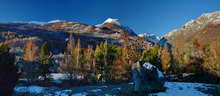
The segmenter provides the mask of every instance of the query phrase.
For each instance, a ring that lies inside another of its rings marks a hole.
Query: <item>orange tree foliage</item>
[[[161,60],[161,65],[163,72],[168,73],[169,71],[169,69],[171,65],[172,56],[170,50],[166,44],[165,47],[164,45],[161,51],[160,62]]]
[[[132,60],[129,60],[129,57],[128,52],[130,51],[125,48],[120,48],[119,53],[119,57],[114,61],[112,69],[113,71],[113,79],[116,80],[122,81],[127,80],[129,80],[131,76],[130,75],[130,71],[131,65],[130,61]]]
[[[35,61],[37,58],[37,51],[38,47],[31,41],[30,41],[26,43],[24,50],[25,53],[24,54],[23,59],[27,61]]]

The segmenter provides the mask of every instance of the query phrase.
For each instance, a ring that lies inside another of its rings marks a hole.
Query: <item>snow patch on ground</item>
[[[121,88],[115,88],[115,90],[121,90]]]
[[[115,95],[109,95],[113,93],[105,93],[106,89],[113,85],[107,86],[90,86],[79,88],[74,88],[64,89],[56,87],[44,87],[33,85],[28,87],[24,86],[18,86],[15,88],[15,92],[16,94],[23,93],[28,93],[42,95],[43,93],[43,96],[85,96],[89,95],[89,93],[101,94],[105,96],[117,96]],[[165,85],[166,88],[167,86],[167,90],[165,92],[153,93],[148,95],[151,96],[210,96],[210,94],[207,94],[203,93],[197,89],[203,88],[202,89],[208,90],[210,85],[210,84],[197,83],[193,83],[175,82],[166,82]],[[119,92],[123,88],[119,86],[114,86],[116,87],[109,88]],[[133,84],[132,82],[128,84]]]
[[[133,85],[135,83],[131,82],[127,84]]]
[[[106,88],[109,86],[102,86],[100,87]]]
[[[22,93],[26,92],[31,93],[42,93],[44,90],[44,88],[39,86],[30,86],[26,87],[22,86],[20,87],[16,87],[15,90],[17,92],[21,92]]]
[[[117,96],[115,95],[105,94],[104,96]]]
[[[56,95],[55,96],[69,96],[69,94],[71,94],[72,90],[62,90],[62,91],[57,91],[57,92],[55,92]],[[77,95],[77,96],[81,96],[81,95]],[[74,95],[75,96],[75,95]],[[83,96],[83,95],[82,96]]]
[[[53,79],[54,80],[63,80],[68,78],[68,75],[67,74],[59,73],[51,73],[49,77]]]
[[[94,90],[90,90],[90,92],[99,92],[103,90],[100,89],[92,89]]]
[[[87,96],[87,93],[76,93],[78,94],[74,94],[71,96]],[[68,96],[69,96],[69,95],[68,94]]]
[[[57,83],[55,84],[60,84],[64,81],[60,80],[54,80],[51,82]]]
[[[149,95],[152,96],[156,96],[154,95],[161,96],[209,96],[211,95],[205,94],[197,90],[196,88],[207,88],[207,87],[200,83],[188,83],[172,82],[166,82],[165,85],[167,88],[168,89],[164,92],[162,92]]]

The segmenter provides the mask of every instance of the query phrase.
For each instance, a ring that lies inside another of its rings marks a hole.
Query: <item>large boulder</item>
[[[147,62],[141,61],[138,62],[134,64],[133,63],[132,70],[133,80],[135,85],[134,86],[134,90],[139,93],[140,91],[140,93],[144,93],[157,92],[165,89],[164,86],[164,77],[162,72],[155,66]]]

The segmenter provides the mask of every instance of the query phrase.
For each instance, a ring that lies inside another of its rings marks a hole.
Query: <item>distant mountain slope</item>
[[[171,50],[172,46],[165,37],[161,36],[157,36],[153,34],[147,33],[141,33],[143,34],[138,34],[138,36],[146,39],[146,40],[155,44],[158,44],[162,47],[166,45],[167,45]]]

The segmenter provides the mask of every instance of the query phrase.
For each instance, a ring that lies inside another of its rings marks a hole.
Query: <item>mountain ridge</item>
[[[31,40],[35,42],[39,45],[43,42],[48,41],[54,43],[53,46],[58,45],[54,50],[62,50],[66,45],[66,40],[69,40],[70,37],[72,33],[72,35],[75,40],[80,39],[82,42],[82,47],[86,47],[90,45],[94,46],[98,44],[107,40],[110,43],[114,43],[120,45],[124,45],[127,38],[130,42],[127,44],[133,48],[144,49],[148,49],[152,46],[148,46],[152,43],[147,41],[142,38],[138,37],[136,33],[131,29],[121,24],[115,19],[110,18],[105,21],[105,22],[98,26],[86,24],[85,23],[70,21],[65,21],[59,20],[51,21],[45,24],[37,24],[20,22],[10,23],[0,23],[0,38],[1,42],[6,42],[14,48],[22,48],[23,44],[26,42]],[[62,51],[57,51],[53,53],[59,53]],[[31,38],[36,38],[34,39],[29,39]]]

